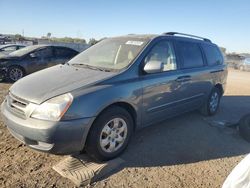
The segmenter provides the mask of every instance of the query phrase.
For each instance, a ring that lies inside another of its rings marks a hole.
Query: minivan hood
[[[103,79],[108,78],[118,73],[113,72],[107,72],[95,70],[84,68],[77,68],[73,66],[67,65],[59,65],[34,73],[23,78],[18,81],[10,88],[10,92],[14,95],[21,98],[31,102],[39,104],[55,96],[63,94],[85,86],[85,87],[90,86],[97,83],[98,81],[102,81]]]

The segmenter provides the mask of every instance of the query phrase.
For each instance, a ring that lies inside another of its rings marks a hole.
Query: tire
[[[239,132],[240,134],[246,141],[250,142],[250,114],[248,114],[244,116],[243,115],[243,119],[242,117],[239,123]]]
[[[109,108],[99,115],[92,126],[89,132],[86,143],[85,150],[90,156],[98,161],[104,161],[112,159],[118,156],[124,151],[128,144],[132,134],[134,125],[133,120],[130,114],[123,108],[116,106],[114,106]],[[115,128],[115,123],[117,128]],[[123,127],[124,131],[122,133]]]
[[[209,95],[208,99],[206,101],[200,110],[203,115],[208,116],[212,116],[216,114],[218,110],[220,102],[220,101],[222,94],[220,90],[216,87],[214,87]],[[214,98],[217,97],[217,99]],[[214,100],[214,102],[211,101]]]
[[[10,82],[15,82],[20,79],[24,77],[25,76],[25,72],[24,71],[21,67],[17,66],[13,66],[9,68],[7,73],[7,77]]]

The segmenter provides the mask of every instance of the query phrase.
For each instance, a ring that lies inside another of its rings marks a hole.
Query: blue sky
[[[93,37],[98,39],[104,37],[114,36],[135,33],[141,34],[150,33],[158,34],[169,31],[176,31],[199,35],[209,38],[216,43],[227,48],[229,52],[250,52],[250,0],[206,0],[208,1],[196,0],[183,1],[179,0],[158,0],[140,0],[126,0],[122,1],[116,0],[90,0],[67,0],[0,0],[0,33],[22,34],[23,29],[25,36],[41,37],[50,32],[56,37],[65,37],[63,36],[78,37],[88,39]]]

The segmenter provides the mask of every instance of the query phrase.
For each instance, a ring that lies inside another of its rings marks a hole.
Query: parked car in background
[[[26,75],[58,64],[62,64],[66,62],[79,53],[71,48],[56,46],[44,45],[32,45],[34,46],[29,46],[13,52],[6,56],[0,57],[0,72],[2,72],[2,77],[10,81],[14,82],[18,80]]]
[[[250,71],[250,58],[246,58],[245,60],[240,63],[239,62],[238,68],[239,70],[244,71]]]
[[[218,46],[207,39],[189,35],[171,32],[160,35],[130,35],[106,39],[92,46],[72,59],[67,64],[55,66],[30,75],[14,83],[1,107],[4,121],[11,133],[17,138],[32,148],[42,151],[57,154],[70,154],[84,150],[91,156],[98,160],[107,160],[115,157],[125,150],[134,131],[138,129],[186,112],[198,109],[205,115],[215,115],[219,107],[220,99],[224,92],[227,78],[227,67]]]
[[[20,49],[26,47],[25,45],[17,44],[9,44],[5,45],[1,45],[0,48],[0,56],[5,55],[11,54],[10,53]]]

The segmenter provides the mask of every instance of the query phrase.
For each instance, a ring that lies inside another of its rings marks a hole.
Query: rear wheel
[[[20,79],[24,76],[24,72],[22,68],[17,66],[13,66],[12,68],[11,66],[8,70],[7,76],[8,76],[9,81],[14,82]]]
[[[204,104],[201,109],[202,114],[207,115],[205,116],[210,116],[215,115],[218,110],[220,102],[221,96],[222,95],[220,90],[216,87],[214,87],[209,96],[207,100]]]
[[[133,120],[130,114],[124,109],[120,107],[115,106],[108,109],[101,114],[96,120],[92,126],[88,136],[85,149],[88,154],[97,160],[100,161],[108,160],[114,158],[123,152],[127,146],[133,131]]]
[[[250,114],[246,115],[242,118],[241,119],[239,123],[239,132],[242,137],[247,141],[250,142]]]

